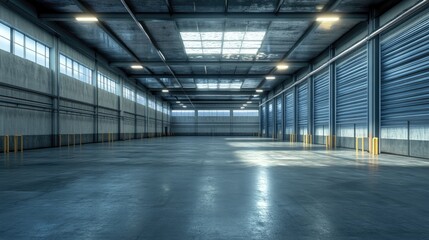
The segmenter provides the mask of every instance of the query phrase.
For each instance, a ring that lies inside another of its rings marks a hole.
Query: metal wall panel
[[[278,138],[281,134],[282,136],[282,121],[283,117],[282,110],[283,105],[282,101],[282,97],[280,95],[276,100],[276,134]]]
[[[367,124],[368,120],[368,77],[367,54],[366,47],[364,47],[351,56],[338,63],[336,71],[337,87],[336,91],[337,101],[336,106],[337,114],[336,119],[338,124]]]
[[[274,116],[273,101],[270,101],[268,104],[268,113],[267,130],[267,137],[271,138],[273,137],[274,125]]]
[[[321,126],[329,124],[329,72],[330,71],[326,70],[321,73],[315,76],[314,81],[314,126]]]
[[[262,107],[261,121],[262,135],[264,137],[266,137],[267,131],[267,116],[266,105],[265,103]]]
[[[381,47],[381,125],[385,126],[402,124],[408,121],[418,121],[427,122],[429,119],[429,19],[417,23],[419,24],[401,33],[400,35],[382,42]]]
[[[295,90],[291,89],[287,91],[285,97],[285,128],[284,133],[285,135],[290,134],[294,134],[295,132],[294,127],[295,115],[294,96],[294,91]]]
[[[337,146],[353,148],[355,147],[355,137],[368,137],[368,57],[366,45],[348,57],[339,62],[336,66],[336,124]]]
[[[307,134],[308,122],[308,94],[308,83],[306,80],[305,82],[299,85],[298,88],[298,123],[299,135],[302,135]]]

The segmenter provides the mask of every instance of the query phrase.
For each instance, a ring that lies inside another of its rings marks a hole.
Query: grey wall
[[[107,141],[108,135],[112,136],[115,140],[163,135],[162,127],[169,126],[169,114],[156,114],[152,111],[148,111],[147,107],[122,97],[122,87],[119,95],[113,94],[97,88],[96,83],[97,70],[119,83],[119,87],[126,83],[142,95],[151,96],[149,92],[142,86],[124,77],[120,71],[109,68],[107,62],[100,57],[87,57],[97,55],[93,53],[81,53],[63,42],[58,38],[46,32],[7,8],[0,6],[0,21],[10,27],[18,30],[50,47],[50,68],[46,68],[37,64],[4,51],[0,50],[0,148],[3,152],[4,136],[24,135],[24,149],[47,147],[63,145]],[[60,53],[65,55],[93,70],[93,84],[88,84],[62,74],[58,72],[58,58]],[[150,135],[148,129],[148,118],[162,122],[157,132],[153,128]],[[13,142],[11,137],[10,148],[13,149]],[[167,103],[162,104],[169,107]]]

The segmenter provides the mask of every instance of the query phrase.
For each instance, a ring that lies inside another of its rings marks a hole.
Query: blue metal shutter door
[[[285,128],[284,133],[285,135],[289,140],[290,134],[295,134],[294,127],[295,112],[294,101],[294,93],[293,89],[291,89],[286,92],[285,101]]]
[[[345,58],[337,64],[336,75],[336,116],[337,138],[337,145],[339,146],[353,148],[355,147],[355,137],[367,137],[368,115],[368,60],[366,47],[363,47],[350,56]]]
[[[276,102],[276,136],[277,138],[282,140],[283,139],[282,132],[282,116],[283,118],[282,109],[282,97],[280,96],[281,97],[277,97]]]
[[[325,136],[329,135],[329,70],[324,70],[323,72],[315,76],[314,81],[314,130],[315,128],[314,139],[315,143],[321,144],[325,143]]]
[[[268,137],[271,138],[273,137],[274,123],[274,116],[273,101],[270,101],[268,107],[268,122],[267,126],[268,130]]]
[[[429,19],[419,19],[407,29],[402,29],[392,37],[384,39],[381,44],[381,145],[381,151],[385,152],[429,158],[429,137],[427,133],[429,132]]]
[[[308,124],[308,82],[306,81],[298,86],[298,129],[300,137],[299,138],[300,141],[303,141],[303,135],[307,134]]]

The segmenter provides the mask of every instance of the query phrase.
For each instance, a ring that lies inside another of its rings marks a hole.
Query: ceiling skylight
[[[198,81],[198,79],[196,85],[198,89],[240,89],[243,83],[242,81],[238,80],[232,80],[234,81],[226,80],[227,81],[223,80],[219,81],[215,80],[202,80]]]
[[[180,32],[186,52],[189,55],[229,55],[233,54],[236,55],[256,55],[258,52],[266,33],[265,31],[249,31],[245,32]]]

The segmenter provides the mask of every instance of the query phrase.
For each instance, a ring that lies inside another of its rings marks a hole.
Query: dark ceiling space
[[[173,103],[177,100],[210,103],[237,101],[261,100],[255,89],[261,89],[266,92],[271,90],[285,80],[290,80],[292,75],[303,68],[336,40],[360,23],[367,20],[370,9],[374,7],[388,4],[397,1],[367,0],[195,0],[128,0],[123,3],[119,0],[35,0],[30,2],[37,10],[41,21],[53,22],[82,41],[86,45],[94,49],[110,62],[111,66],[120,69],[132,79],[135,79],[154,93]],[[317,22],[316,18],[330,13],[340,17],[339,21],[328,24]],[[83,14],[98,17],[99,22],[76,22],[75,17]],[[146,32],[142,31],[124,6],[127,5]],[[144,66],[142,70],[131,69],[130,65],[137,64]],[[288,69],[280,70],[276,67],[280,64],[288,65]],[[271,80],[264,79],[268,75],[275,75],[277,79]],[[160,93],[165,88],[169,89],[169,93]]]

